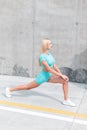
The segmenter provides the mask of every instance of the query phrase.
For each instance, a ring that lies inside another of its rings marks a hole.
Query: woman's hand
[[[65,75],[60,76],[64,79],[64,80],[69,81],[69,78]]]

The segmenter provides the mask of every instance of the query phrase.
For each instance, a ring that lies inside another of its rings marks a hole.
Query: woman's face
[[[51,41],[49,41],[48,45],[48,49],[49,51],[52,47],[53,46]]]

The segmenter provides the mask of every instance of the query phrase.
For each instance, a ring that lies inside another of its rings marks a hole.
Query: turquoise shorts
[[[37,76],[35,80],[38,84],[41,84],[45,82],[48,82],[52,75],[52,73],[44,71],[41,71]]]

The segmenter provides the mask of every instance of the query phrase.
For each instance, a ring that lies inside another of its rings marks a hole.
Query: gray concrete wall
[[[1,74],[26,76],[35,77],[37,73],[39,73],[40,69],[38,65],[38,59],[39,51],[42,39],[47,37],[51,39],[53,42],[54,50],[53,48],[52,52],[56,60],[57,65],[58,65],[62,72],[68,75],[69,75],[71,81],[83,82],[87,83],[87,57],[86,59],[87,53],[87,4],[87,0],[33,0],[14,0],[16,1],[8,0],[0,0],[0,72]]]

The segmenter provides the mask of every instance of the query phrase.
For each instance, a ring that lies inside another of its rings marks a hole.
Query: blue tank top
[[[43,52],[40,56],[40,60],[39,58],[40,62],[41,66],[43,71],[45,67],[42,63],[42,61],[44,61],[45,60],[51,68],[52,66],[53,68],[54,63],[55,65],[55,60],[51,53],[49,51],[48,54],[44,53]]]

